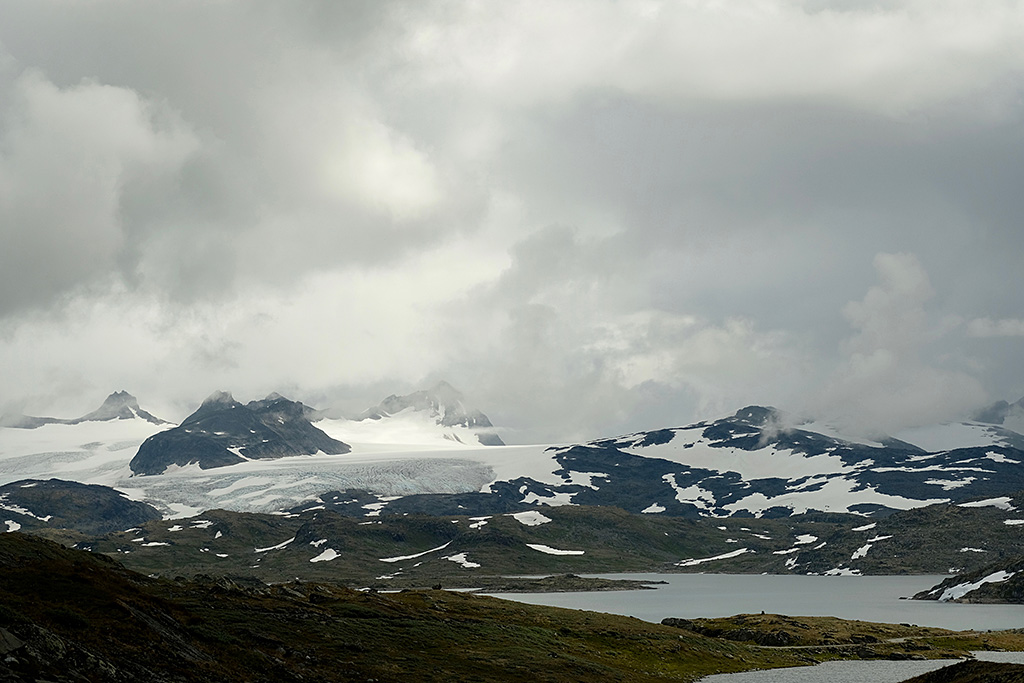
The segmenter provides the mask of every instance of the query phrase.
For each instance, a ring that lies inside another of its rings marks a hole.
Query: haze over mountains
[[[636,513],[691,517],[740,515],[786,516],[811,510],[878,514],[935,503],[1001,496],[1024,488],[1024,436],[1010,428],[1022,411],[1021,402],[999,404],[967,421],[916,429],[885,437],[845,436],[827,423],[801,422],[771,407],[750,406],[721,419],[575,444],[504,446],[487,416],[466,404],[458,390],[443,382],[430,389],[388,398],[352,419],[325,417],[325,413],[275,394],[243,405],[225,391],[213,394],[179,425],[171,425],[141,409],[136,399],[123,391],[110,395],[101,408],[77,419],[14,417],[0,433],[0,484],[30,478],[57,478],[115,487],[159,507],[165,515],[193,514],[211,508],[264,512],[323,504],[326,491],[367,491],[371,499],[357,498],[366,513],[414,511],[445,515],[468,509],[480,514],[568,504],[614,506]]]

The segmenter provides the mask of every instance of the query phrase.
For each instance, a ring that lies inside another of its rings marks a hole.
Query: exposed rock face
[[[134,474],[160,474],[172,465],[184,466],[195,462],[203,469],[226,466],[252,459],[267,459],[316,453],[343,454],[351,450],[347,444],[332,438],[311,424],[307,416],[309,409],[301,403],[273,394],[264,399],[243,405],[226,392],[216,392],[205,400],[200,407],[177,427],[153,435],[143,443],[129,465]]]
[[[26,531],[41,528],[70,529],[87,534],[103,534],[132,527],[157,518],[162,516],[155,508],[145,503],[128,499],[126,495],[112,488],[54,479],[44,481],[27,479],[0,486],[0,523],[6,523],[7,530],[21,529]]]
[[[493,424],[485,414],[475,408],[467,408],[464,404],[462,394],[446,382],[441,381],[429,390],[418,391],[402,396],[392,395],[387,397],[377,406],[369,409],[355,419],[362,420],[369,419],[380,420],[409,409],[423,412],[436,419],[437,424],[446,427],[460,426],[475,430],[480,443],[484,445],[505,445],[496,433],[488,431],[478,431],[493,428]]]
[[[976,421],[1000,425],[1004,424],[1008,417],[1014,414],[1024,411],[1024,397],[1012,404],[1004,400],[998,401],[978,411],[972,418]]]
[[[24,415],[5,415],[0,418],[0,427],[32,429],[49,424],[64,424],[73,425],[91,421],[107,421],[117,419],[141,419],[154,424],[160,425],[169,423],[140,408],[138,401],[134,396],[125,391],[118,391],[109,395],[99,408],[78,418],[68,419],[49,417],[39,417]]]
[[[1017,556],[1000,560],[973,571],[950,577],[928,590],[914,595],[912,599],[919,600],[935,600],[943,602],[1024,604],[1024,557]]]

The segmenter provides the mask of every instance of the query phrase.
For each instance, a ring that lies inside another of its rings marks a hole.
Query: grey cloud
[[[828,391],[832,409],[859,412],[885,392],[924,407],[903,421],[950,414],[968,402],[1024,393],[1015,322],[1021,320],[1022,196],[1021,20],[1013,3],[765,3],[741,17],[733,6],[563,0],[552,3],[365,2],[81,3],[16,0],[0,9],[1,78],[0,229],[7,247],[0,256],[0,365],[10,381],[0,402],[126,385],[170,394],[181,405],[210,381],[248,396],[290,386],[303,395],[362,407],[428,378],[447,378],[525,440],[681,423],[757,401],[799,409]],[[890,267],[870,268],[878,253],[915,255]],[[964,386],[962,405],[930,399]],[[32,105],[31,93],[47,95],[50,107]]]

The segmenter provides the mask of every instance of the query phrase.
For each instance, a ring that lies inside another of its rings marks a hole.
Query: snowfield
[[[614,487],[628,471],[606,458],[599,467],[563,445],[482,446],[471,428],[439,426],[433,416],[409,409],[378,420],[323,419],[314,424],[325,433],[352,446],[351,452],[343,455],[309,454],[272,459],[251,459],[231,466],[202,470],[198,465],[174,466],[159,475],[133,476],[128,464],[145,438],[170,427],[136,419],[46,425],[35,429],[0,428],[0,485],[27,478],[58,478],[114,487],[135,500],[143,500],[157,507],[167,519],[190,517],[210,508],[267,513],[316,503],[324,492],[363,489],[379,499],[363,505],[366,516],[379,516],[389,500],[415,494],[508,493],[510,480],[532,480],[519,488],[518,502],[540,506],[572,505],[593,494],[612,496],[599,504],[618,504]],[[1006,443],[1019,436],[1003,428],[979,423],[960,423],[911,430],[897,435],[906,442],[947,451],[905,455],[879,468],[875,458],[843,461],[833,445],[810,454],[769,444],[752,451],[704,438],[705,424],[670,430],[672,438],[660,443],[647,432],[587,444],[614,453],[609,443],[627,456],[667,463],[652,479],[648,498],[634,511],[657,515],[680,503],[709,514],[751,513],[758,516],[774,508],[789,508],[795,515],[811,509],[842,512],[867,503],[900,510],[970,497],[963,492],[995,475],[995,469],[1018,465]],[[902,490],[864,482],[862,474],[869,469],[873,473],[928,473],[912,497],[901,496]],[[943,459],[950,447],[1004,448],[952,461]],[[1006,496],[960,504],[1012,509]],[[751,481],[788,479],[782,489],[751,486]],[[524,524],[543,523],[539,511],[515,517]],[[723,473],[739,483],[723,486],[723,476],[709,476],[703,471]],[[800,429],[826,433],[827,425],[805,424]],[[642,480],[626,480],[625,486],[646,485]],[[474,528],[483,527],[487,519],[474,519]],[[860,441],[876,447],[881,444],[864,438]]]

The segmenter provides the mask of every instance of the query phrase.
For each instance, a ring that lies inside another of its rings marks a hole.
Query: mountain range
[[[111,395],[100,409],[75,420],[36,418],[6,421],[0,433],[0,528],[47,534],[126,558],[147,573],[185,566],[197,571],[266,571],[269,578],[343,567],[364,581],[383,558],[398,557],[401,576],[459,575],[478,566],[489,572],[650,569],[832,573],[971,572],[1024,554],[1015,537],[1024,500],[1024,436],[1011,428],[1023,402],[995,406],[969,420],[876,437],[850,436],[828,424],[797,420],[771,407],[749,406],[719,419],[580,443],[557,445],[484,445],[480,435],[497,431],[482,412],[467,407],[458,392],[444,382],[431,389],[389,398],[352,419],[338,419],[276,394],[243,405],[226,392],[214,393],[177,427],[151,416],[125,391]],[[213,546],[206,530],[223,534]]]

